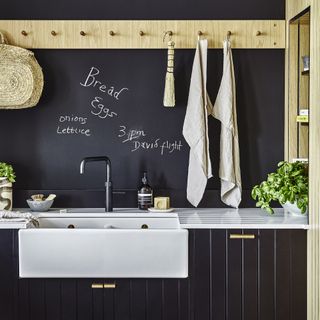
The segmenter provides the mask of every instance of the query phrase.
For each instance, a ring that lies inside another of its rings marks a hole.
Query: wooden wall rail
[[[20,20],[0,20],[0,30],[4,32],[11,44],[27,48],[52,49],[153,49],[166,48],[166,42],[162,40],[166,31],[172,31],[172,39],[175,43],[177,48],[195,48],[199,32],[208,39],[210,48],[221,48],[223,40],[230,30],[233,48],[281,49],[285,48],[285,20],[150,20],[146,21],[142,20],[114,21],[106,20]]]

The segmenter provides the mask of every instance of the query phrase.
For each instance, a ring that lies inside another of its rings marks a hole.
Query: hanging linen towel
[[[183,128],[183,135],[190,147],[189,162],[187,188],[187,199],[193,206],[197,206],[201,200],[206,187],[207,181],[212,175],[211,163],[209,153],[208,125],[208,121],[207,121],[209,105],[211,104],[207,94],[206,88],[207,54],[208,43],[206,39],[198,40],[197,48],[194,59],[191,78],[187,108]]]
[[[217,97],[212,111],[212,115],[221,122],[220,151],[220,161],[219,176],[221,180],[221,200],[226,204],[237,209],[241,201],[242,188],[241,184],[240,161],[237,123],[236,102],[236,94],[234,70],[230,40],[225,40],[223,44],[224,49],[223,68],[223,75]]]

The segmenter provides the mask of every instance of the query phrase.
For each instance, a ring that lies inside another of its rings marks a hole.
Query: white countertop
[[[283,209],[276,209],[274,215],[270,215],[261,209],[251,208],[232,209],[218,208],[192,209],[184,208],[178,208],[173,211],[178,214],[181,226],[181,228],[194,229],[307,229],[309,228],[307,216],[298,216],[298,217],[285,213]],[[0,219],[0,229],[19,229],[32,227],[32,224],[16,219],[9,220]],[[103,217],[105,213],[103,209],[80,209],[80,211],[84,213],[93,212],[93,216],[99,215]],[[115,209],[114,214],[120,213],[125,216],[125,213],[143,213],[137,209]],[[46,215],[49,213],[55,216],[60,214],[60,209],[51,209]],[[78,210],[71,209],[67,209],[67,213],[63,214],[68,215],[68,211],[73,212]],[[28,209],[16,209],[22,212],[28,211]]]
[[[271,229],[309,229],[308,220],[308,216],[303,215],[299,216],[292,216],[291,214],[285,213],[283,209],[275,209],[275,213],[271,215],[264,211],[258,208],[225,209],[223,208],[208,208],[204,209],[177,209],[181,226],[182,228],[193,229]]]

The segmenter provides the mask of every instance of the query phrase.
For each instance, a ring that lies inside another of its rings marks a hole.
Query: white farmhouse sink
[[[180,228],[179,220],[176,214],[161,214],[137,213],[133,211],[124,210],[110,214],[86,209],[88,210],[73,210],[66,213],[48,213],[39,215],[40,229],[19,229],[19,275],[23,278],[171,278],[184,278],[188,276],[188,231]]]

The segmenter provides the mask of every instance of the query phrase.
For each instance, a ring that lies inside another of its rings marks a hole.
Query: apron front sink
[[[73,212],[64,214],[39,214],[40,228],[34,229],[19,229],[19,274],[21,278],[184,278],[188,276],[188,231],[180,228],[179,220],[176,214],[163,214],[157,215],[133,213],[87,213],[83,212],[77,213]]]

